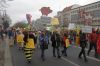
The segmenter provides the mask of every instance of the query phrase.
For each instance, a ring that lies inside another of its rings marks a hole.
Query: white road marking
[[[88,56],[86,57],[93,60],[94,60],[98,62],[100,62],[100,60],[96,58]]]
[[[76,48],[80,48],[82,47],[76,46],[72,46]],[[94,50],[91,50],[91,52],[94,52]],[[84,50],[89,50],[87,48]]]
[[[68,62],[75,66],[81,66],[77,64],[63,57],[60,58],[63,59],[63,60]]]
[[[100,62],[100,60],[96,58],[88,56],[86,57],[93,60],[94,60],[98,62]],[[82,47],[74,46],[73,47],[81,49],[80,48]],[[91,51],[94,52],[94,50]],[[86,50],[88,50],[87,48]]]

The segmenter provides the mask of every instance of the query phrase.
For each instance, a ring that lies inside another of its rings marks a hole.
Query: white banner
[[[70,30],[74,30],[76,27],[77,26],[73,23],[69,23],[68,29]]]
[[[85,33],[92,33],[92,27],[90,26],[85,26],[83,27],[82,28],[82,32]]]

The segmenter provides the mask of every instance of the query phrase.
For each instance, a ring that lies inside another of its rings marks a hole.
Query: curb
[[[6,40],[5,43],[5,48],[4,52],[5,50],[4,59],[4,66],[13,66],[12,61],[12,59],[10,49],[8,44],[8,40]]]

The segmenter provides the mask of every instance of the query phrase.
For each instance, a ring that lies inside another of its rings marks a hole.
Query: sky
[[[10,17],[12,20],[12,24],[16,23],[17,22],[22,20],[26,20],[26,14],[28,13],[32,15],[32,19],[35,20],[39,18],[40,18],[41,14],[42,15],[40,11],[38,10],[41,9],[41,7],[50,7],[52,11],[53,10],[54,11],[50,14],[48,16],[52,17],[56,15],[58,11],[61,11],[66,7],[70,6],[74,4],[78,4],[83,6],[84,5],[99,1],[100,1],[100,0],[14,0],[12,1],[7,2],[9,5],[7,9],[7,13]]]

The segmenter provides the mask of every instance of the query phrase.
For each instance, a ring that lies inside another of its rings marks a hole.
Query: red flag
[[[49,16],[47,15],[49,14],[53,11],[49,8],[51,7],[42,7],[40,10],[42,14],[43,15]]]
[[[31,17],[33,17],[29,14],[26,14],[26,17],[29,24],[31,24]]]

